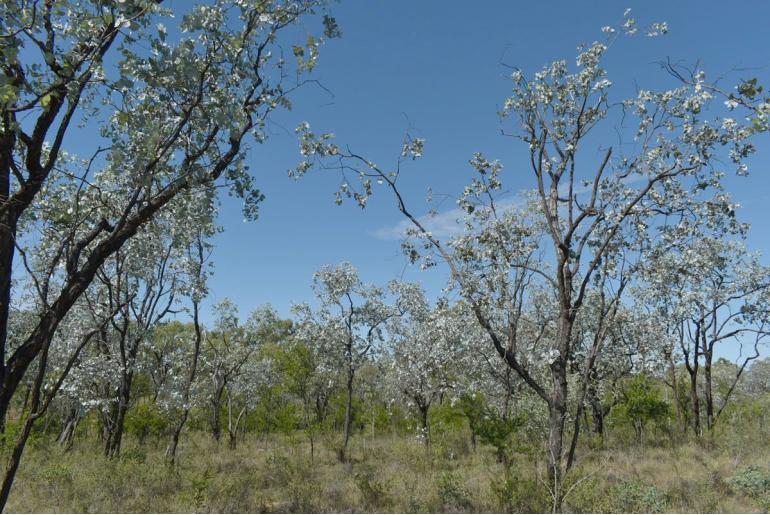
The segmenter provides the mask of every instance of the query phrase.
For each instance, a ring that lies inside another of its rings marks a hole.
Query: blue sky
[[[387,168],[395,162],[405,132],[427,139],[425,157],[407,169],[403,185],[409,203],[416,213],[428,212],[424,202],[427,187],[432,185],[436,199],[442,194],[454,197],[470,179],[469,159],[476,150],[504,162],[507,185],[512,193],[532,185],[520,143],[502,136],[496,112],[509,91],[506,63],[530,72],[557,58],[573,62],[577,44],[603,38],[599,27],[619,24],[627,6],[641,24],[666,20],[671,30],[665,37],[652,39],[640,36],[619,42],[606,59],[610,79],[627,95],[637,86],[649,89],[673,85],[655,62],[666,58],[691,64],[699,60],[711,78],[726,74],[724,85],[734,85],[739,78],[758,76],[764,84],[770,83],[767,25],[770,14],[770,2],[575,1],[569,2],[347,0],[332,6],[344,36],[325,45],[313,75],[329,92],[311,87],[294,96],[294,111],[274,116],[270,141],[249,151],[249,163],[266,198],[258,222],[243,222],[238,200],[224,197],[220,222],[226,230],[216,238],[215,266],[208,306],[229,296],[246,312],[267,301],[287,317],[291,303],[311,299],[312,273],[323,265],[349,260],[358,268],[364,281],[383,284],[394,277],[422,281],[430,293],[437,293],[445,281],[439,270],[427,273],[407,265],[396,239],[385,237],[402,220],[386,190],[374,196],[365,212],[350,202],[337,207],[332,200],[338,181],[333,175],[312,174],[297,182],[287,177],[287,170],[300,159],[293,127],[307,119],[317,131],[334,131],[338,140]],[[765,205],[770,199],[768,169],[770,162],[770,141],[762,142],[749,178],[727,180],[730,193],[743,207],[738,216],[752,224],[751,248],[770,254]],[[440,207],[448,211],[455,206],[450,198]]]

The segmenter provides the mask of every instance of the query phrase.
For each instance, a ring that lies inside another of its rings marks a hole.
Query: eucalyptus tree
[[[227,382],[225,391],[227,418],[228,444],[231,449],[235,449],[237,442],[237,434],[244,415],[253,410],[261,403],[280,405],[287,400],[280,387],[282,379],[268,351],[271,347],[284,344],[292,333],[292,325],[291,321],[281,319],[271,305],[263,305],[254,310],[245,324],[247,343],[253,350],[241,367],[236,370]]]
[[[108,340],[111,344],[104,347],[104,358],[118,369],[118,383],[111,386],[113,390],[113,399],[103,416],[105,432],[105,456],[116,456],[120,450],[125,417],[130,405],[133,379],[140,370],[144,347],[150,346],[155,328],[166,318],[179,312],[180,288],[187,279],[186,256],[189,244],[187,240],[189,222],[199,222],[203,225],[206,218],[210,226],[212,209],[208,209],[205,202],[198,201],[201,211],[208,214],[190,221],[183,215],[190,210],[177,211],[173,207],[146,224],[140,232],[105,262],[97,273],[98,280],[105,285],[111,305],[123,305],[111,322],[111,336]]]
[[[266,392],[270,394],[269,390],[279,382],[279,377],[270,359],[258,359],[255,354],[252,359],[247,360],[240,373],[232,378],[227,385],[226,396],[228,447],[236,450],[238,433],[241,429],[241,422],[246,414],[255,408],[262,398],[262,394]]]
[[[211,331],[205,333],[205,347],[203,357],[203,368],[210,382],[210,390],[208,397],[211,413],[210,425],[213,440],[219,441],[221,436],[221,417],[226,391],[230,383],[244,372],[247,363],[258,348],[249,324],[241,324],[238,307],[229,299],[225,299],[214,306],[216,319]]]
[[[317,347],[320,355],[328,368],[342,373],[345,379],[346,403],[344,423],[344,440],[338,452],[340,460],[345,461],[348,443],[352,432],[354,384],[356,372],[378,352],[384,339],[387,320],[399,314],[396,308],[387,304],[384,289],[361,282],[356,268],[346,262],[333,267],[328,265],[314,274],[313,288],[319,304],[315,310],[307,304],[294,305],[293,310],[297,317],[298,335],[301,339]]]
[[[133,0],[92,3],[73,0],[52,2],[3,2],[0,12],[1,117],[0,155],[0,364],[0,416],[4,416],[19,382],[74,303],[90,285],[101,266],[181,192],[223,182],[245,200],[245,213],[252,218],[262,197],[244,163],[246,144],[266,140],[265,124],[270,112],[289,105],[288,96],[303,83],[305,73],[315,65],[321,40],[310,36],[294,47],[297,59],[284,59],[281,44],[285,30],[323,6],[323,0],[295,0],[262,2],[217,0],[209,4],[191,5],[178,16],[154,0]],[[47,215],[52,209],[69,217],[68,229],[60,229],[58,243],[48,254],[50,270],[55,270],[60,286],[47,297],[38,322],[12,354],[6,352],[12,276],[21,271],[13,261],[30,253],[40,234],[54,230]],[[76,159],[65,145],[77,139],[83,159]],[[329,36],[339,32],[328,14],[324,18]],[[96,122],[102,129],[97,136],[88,127]],[[83,198],[94,198],[87,209],[80,205]]]
[[[244,162],[248,142],[266,140],[265,123],[271,112],[289,106],[289,95],[304,83],[305,74],[316,64],[321,39],[286,29],[309,17],[326,3],[322,0],[251,1],[219,0],[190,6],[178,16],[155,0],[4,2],[0,6],[0,420],[30,365],[43,353],[64,317],[92,283],[100,267],[181,192],[224,183],[245,200],[246,215],[254,218],[261,196]],[[7,352],[13,277],[27,272],[17,265],[32,253],[40,234],[57,230],[57,244],[48,250],[46,270],[55,275],[59,286],[47,292],[36,322],[12,353]],[[285,59],[282,43],[291,45],[292,33],[302,38],[294,47],[296,59]],[[332,17],[324,15],[325,32],[328,37],[340,34]],[[66,146],[77,140],[81,160]],[[68,217],[67,229],[51,221]],[[89,197],[88,209],[80,201]]]
[[[57,332],[56,336],[45,344],[41,350],[41,356],[32,372],[33,380],[25,404],[19,431],[8,458],[0,488],[0,504],[4,504],[8,499],[16,472],[20,463],[23,451],[36,421],[44,415],[69,377],[70,370],[78,364],[82,352],[104,332],[106,326],[114,315],[116,309],[123,306],[110,306],[105,302],[101,304],[101,309],[98,313],[81,301],[75,305],[75,309],[71,310],[62,322],[62,331]]]
[[[651,296],[657,300],[661,311],[665,312],[690,380],[690,394],[693,413],[692,428],[696,435],[702,435],[701,404],[705,405],[705,428],[711,431],[727,405],[743,373],[751,362],[761,356],[761,347],[770,341],[770,268],[761,264],[757,255],[750,254],[740,240],[705,235],[696,228],[692,237],[659,257],[649,275]],[[729,345],[738,356],[733,376],[722,399],[715,403],[712,373],[715,351]],[[701,371],[703,381],[701,398]]]
[[[423,155],[424,141],[407,137],[399,164],[392,169],[382,168],[361,155],[334,144],[330,135],[313,133],[307,123],[298,128],[302,153],[307,156],[293,172],[297,177],[317,165],[346,175],[337,196],[353,198],[363,207],[378,184],[394,193],[398,209],[413,225],[412,233],[423,247],[407,243],[407,253],[420,260],[420,248],[427,248],[428,265],[440,259],[449,271],[450,280],[469,304],[497,353],[543,401],[549,410],[549,435],[546,455],[555,511],[563,506],[563,476],[571,463],[565,456],[564,440],[567,417],[574,326],[603,262],[619,254],[618,249],[630,241],[647,244],[662,239],[674,223],[700,204],[727,211],[734,209],[720,189],[721,179],[731,168],[741,176],[747,168],[745,160],[754,150],[743,124],[706,109],[715,104],[712,92],[689,83],[659,92],[641,88],[634,98],[613,99],[613,84],[601,62],[618,33],[632,34],[641,30],[627,12],[622,28],[604,27],[608,40],[581,46],[574,69],[564,60],[554,61],[529,78],[518,68],[511,75],[513,88],[500,114],[504,125],[513,120],[514,130],[505,132],[522,142],[529,158],[525,161],[534,185],[533,199],[539,223],[533,228],[510,222],[516,206],[507,208],[498,201],[503,190],[502,165],[477,154],[470,162],[477,173],[457,201],[469,221],[467,234],[444,242],[430,231],[430,221],[412,214],[398,183],[403,161]],[[522,361],[523,350],[515,343],[516,324],[496,324],[492,312],[500,309],[516,322],[518,309],[496,304],[501,299],[515,299],[516,277],[526,272],[529,287],[536,283],[551,291],[557,305],[546,359],[549,379],[539,381]],[[469,259],[478,265],[469,271],[462,244],[470,239],[480,251]],[[647,33],[654,36],[668,31],[664,22],[652,25]],[[625,259],[634,266],[640,257],[639,247]],[[726,146],[727,163],[723,166],[718,159]],[[487,267],[496,279],[487,284]],[[355,186],[349,176],[360,178],[360,186]],[[612,146],[620,134],[624,145]]]
[[[750,396],[756,396],[767,395],[770,391],[770,358],[765,358],[756,360],[751,364],[746,372],[744,380],[740,386],[743,393]]]
[[[434,402],[451,390],[461,372],[458,368],[461,362],[464,349],[463,340],[468,335],[464,321],[445,300],[440,300],[435,307],[431,306],[421,288],[415,284],[394,283],[392,288],[399,292],[401,304],[404,308],[404,315],[393,319],[389,325],[391,364],[391,381],[401,397],[405,398],[408,404],[417,410],[426,444],[430,441],[429,411]]]
[[[289,395],[293,396],[301,405],[302,414],[299,423],[300,429],[304,431],[308,438],[310,446],[311,462],[315,457],[315,445],[317,433],[321,430],[329,412],[329,404],[332,397],[339,387],[339,376],[338,371],[330,369],[319,348],[301,339],[298,334],[291,338],[268,354],[281,378],[281,382]]]
[[[212,248],[205,238],[211,235],[206,229],[211,227],[204,225],[198,225],[191,241],[188,242],[187,255],[188,281],[181,291],[189,300],[193,325],[192,348],[187,359],[181,357],[175,361],[177,373],[172,376],[170,387],[174,393],[167,397],[172,400],[169,407],[176,412],[181,412],[173,429],[170,441],[166,450],[166,458],[172,465],[175,461],[179,439],[187,421],[192,405],[197,398],[195,388],[199,372],[204,336],[203,328],[200,319],[200,304],[208,292],[207,287],[207,281],[210,271],[207,266]],[[187,376],[181,378],[185,371]],[[180,346],[183,351],[186,346]]]

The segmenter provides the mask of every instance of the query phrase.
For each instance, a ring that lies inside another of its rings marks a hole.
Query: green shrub
[[[202,474],[194,475],[189,478],[190,484],[187,493],[192,502],[195,512],[200,512],[205,510],[209,495],[209,489],[211,484],[212,474],[209,470],[205,470]]]
[[[472,505],[470,492],[463,484],[461,478],[456,473],[450,472],[445,472],[440,474],[436,482],[438,496],[443,510],[446,511],[469,511]]]
[[[126,433],[136,437],[140,444],[149,436],[159,437],[167,434],[171,423],[169,416],[156,404],[148,402],[141,402],[127,412],[125,422],[125,429]]]
[[[617,407],[617,416],[626,421],[634,428],[638,441],[642,442],[644,438],[644,429],[649,422],[659,424],[667,420],[671,413],[670,404],[664,400],[661,393],[650,378],[643,374],[639,374],[627,382],[622,392],[622,400]]]
[[[144,448],[140,447],[130,447],[130,448],[122,450],[120,454],[120,458],[122,461],[129,462],[137,463],[141,464],[146,462],[147,458],[147,452]]]
[[[732,488],[752,499],[763,512],[770,512],[770,470],[754,466],[749,466],[738,470],[734,475],[729,478],[728,482]]]
[[[664,512],[666,503],[664,498],[655,485],[636,480],[622,480],[611,488],[611,493],[612,511],[627,512],[659,513]]]
[[[387,487],[386,482],[376,479],[376,473],[371,470],[365,470],[354,474],[354,481],[360,493],[364,505],[367,510],[373,510],[382,511],[383,507],[390,503],[387,494]]]
[[[40,469],[37,475],[40,480],[52,486],[56,486],[64,484],[70,484],[73,480],[73,473],[70,467],[65,464],[55,463],[51,463],[46,465]]]
[[[507,513],[546,513],[552,509],[549,493],[543,484],[534,478],[519,477],[508,471],[502,479],[492,481],[491,490],[500,511]]]

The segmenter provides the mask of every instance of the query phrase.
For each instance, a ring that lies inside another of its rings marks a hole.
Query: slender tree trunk
[[[690,372],[690,393],[692,406],[693,418],[692,423],[694,432],[697,437],[701,437],[700,412],[700,401],[697,389],[697,374]]]
[[[351,367],[349,367],[347,376],[346,389],[347,393],[345,417],[344,422],[344,438],[343,445],[339,453],[340,461],[347,462],[347,449],[352,429],[353,407],[353,389],[355,370]]]
[[[682,433],[686,433],[686,422],[685,411],[683,406],[683,402],[679,394],[678,380],[675,366],[673,360],[670,358],[670,369],[669,376],[670,374],[671,387],[673,395],[676,414],[677,423]]]
[[[418,407],[420,414],[421,427],[424,437],[424,442],[426,445],[430,445],[430,438],[429,415],[430,403],[418,402]]]
[[[79,419],[78,415],[77,408],[71,407],[68,411],[63,423],[62,430],[58,439],[57,442],[68,450],[71,448],[74,441],[74,433]]]
[[[553,513],[562,512],[563,500],[562,483],[564,470],[563,463],[563,452],[564,432],[567,415],[567,404],[568,388],[566,362],[572,330],[572,321],[568,313],[569,309],[562,305],[562,313],[559,321],[558,342],[559,354],[550,365],[553,390],[549,408],[549,435],[547,457],[548,478],[553,497]]]
[[[224,389],[224,382],[220,382],[216,388],[212,400],[212,407],[211,430],[212,438],[217,442],[219,442],[221,437],[221,418],[222,400]]]
[[[170,465],[175,464],[176,458],[176,452],[178,445],[180,436],[188,418],[190,410],[190,397],[192,386],[195,380],[202,339],[202,331],[199,320],[199,302],[193,299],[193,319],[195,334],[192,362],[189,376],[182,395],[183,411],[182,416],[175,427],[166,450],[166,459]],[[198,244],[199,265],[198,276],[200,274],[203,263],[202,247],[199,237]]]
[[[30,416],[26,420],[16,444],[14,447],[8,462],[0,489],[0,507],[4,508],[8,499],[15,475],[18,469],[23,451],[32,429],[34,419]]]
[[[128,410],[130,399],[130,394],[133,377],[133,372],[129,372],[123,375],[121,379],[121,383],[119,388],[118,401],[109,437],[106,443],[105,455],[111,458],[119,455],[123,436],[126,414]]]
[[[714,404],[713,397],[712,374],[712,363],[711,356],[708,352],[704,352],[704,371],[705,393],[706,415],[706,426],[709,433],[713,430],[714,422]]]
[[[603,438],[604,434],[604,414],[601,401],[596,391],[594,383],[593,382],[588,391],[588,402],[591,412],[591,432]]]

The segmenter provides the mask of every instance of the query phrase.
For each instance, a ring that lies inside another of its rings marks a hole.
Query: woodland
[[[528,158],[509,167],[480,153],[469,156],[467,185],[453,197],[458,230],[450,236],[434,234],[430,221],[440,210],[401,187],[430,149],[429,141],[406,133],[395,160],[381,165],[306,121],[296,128],[298,154],[286,167],[299,188],[307,175],[324,176],[336,191],[329,203],[389,206],[406,224],[400,246],[405,264],[443,274],[445,285],[439,293],[405,280],[371,281],[350,261],[327,264],[308,279],[314,296],[296,300],[288,316],[265,304],[249,312],[227,298],[204,310],[216,264],[221,197],[228,193],[242,201],[244,218],[259,223],[260,173],[247,149],[270,144],[268,123],[311,83],[324,43],[345,36],[333,15],[335,4],[321,0],[215,0],[182,6],[151,0],[6,0],[0,11],[0,508],[20,512],[766,512],[770,511],[770,265],[748,242],[751,227],[726,187],[726,178],[759,181],[749,170],[770,130],[770,102],[760,76],[719,82],[698,66],[662,62],[661,79],[669,87],[649,90],[641,79],[634,97],[619,96],[605,56],[670,31],[665,21],[638,20],[628,9],[615,26],[597,27],[593,42],[536,70],[507,69],[509,95],[499,100],[502,134]],[[99,127],[88,154],[69,150],[67,144],[93,124]],[[526,175],[528,187],[511,200],[507,180]]]

